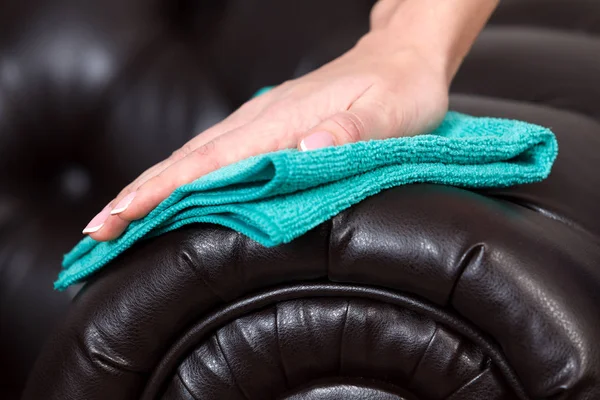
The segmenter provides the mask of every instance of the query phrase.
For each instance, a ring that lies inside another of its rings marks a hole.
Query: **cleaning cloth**
[[[291,241],[352,205],[387,188],[423,182],[470,188],[489,188],[531,183],[545,179],[550,173],[558,148],[555,137],[549,129],[520,121],[475,117],[450,111],[440,126],[430,134],[381,140],[373,140],[308,151],[288,149],[252,157],[217,170],[179,188],[144,218],[133,222],[119,238],[108,242],[98,242],[89,237],[85,238],[66,255],[55,288],[61,290],[88,277],[138,241],[164,233],[192,223],[212,223],[226,226],[268,247]]]

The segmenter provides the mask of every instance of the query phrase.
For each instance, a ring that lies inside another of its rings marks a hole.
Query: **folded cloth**
[[[424,182],[471,188],[503,187],[540,181],[548,176],[557,154],[558,145],[552,132],[548,129],[520,121],[474,117],[450,111],[440,126],[432,133],[418,136],[366,141],[304,152],[288,149],[252,157],[222,168],[179,188],[143,219],[133,222],[119,238],[109,242],[97,242],[87,236],[66,255],[55,288],[61,290],[84,279],[141,239],[162,234],[187,224],[205,222],[218,224],[231,228],[268,247],[291,241],[354,204],[385,189],[401,185]]]

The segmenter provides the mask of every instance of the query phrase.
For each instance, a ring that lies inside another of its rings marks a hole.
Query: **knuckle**
[[[293,135],[285,134],[280,135],[275,135],[271,137],[271,141],[269,146],[266,151],[277,151],[292,147],[296,144],[297,140]]]
[[[285,98],[279,100],[275,103],[265,108],[259,115],[260,119],[267,120],[284,120],[289,118],[291,111],[294,110],[295,100],[291,98]]]
[[[276,89],[281,92],[288,94],[292,89],[293,90],[296,85],[296,80],[294,79],[288,79],[279,84]]]
[[[219,155],[216,150],[216,145],[215,141],[211,141],[194,150],[190,155],[194,157],[194,163],[205,166],[212,170],[218,169],[222,166],[222,162],[220,160]]]
[[[357,115],[350,111],[348,111],[333,118],[333,123],[337,125],[340,130],[340,133],[344,135],[348,142],[355,142],[361,140],[365,135],[365,122]]]
[[[181,147],[173,152],[171,155],[171,159],[177,161],[185,157],[194,151],[194,149],[191,143],[186,143]]]
[[[210,141],[191,151],[193,152],[188,153],[197,156],[204,157],[213,155],[215,152],[216,146],[215,141]]]
[[[222,167],[222,163],[220,161],[217,157],[207,157],[204,162],[204,163],[207,167],[209,171],[214,171],[219,169]]]
[[[192,143],[188,142],[189,143],[185,143],[181,148],[182,153],[187,154],[188,154],[194,151],[194,147],[193,147]]]
[[[226,126],[232,126],[238,123],[242,122],[246,122],[252,118],[257,114],[264,108],[265,103],[268,99],[267,95],[263,95],[252,99],[244,103],[224,120],[220,123]]]

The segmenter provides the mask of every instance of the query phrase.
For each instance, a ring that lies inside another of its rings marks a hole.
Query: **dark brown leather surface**
[[[225,116],[261,86],[275,84],[319,66],[345,49],[366,30],[371,1],[172,1],[128,1],[25,0],[0,2],[0,368],[0,399],[17,397],[36,357],[23,399],[134,399],[139,397],[174,399],[467,399],[600,399],[600,213],[600,56],[600,7],[596,0],[504,0],[454,82],[451,108],[469,113],[521,119],[553,128],[561,150],[551,177],[542,183],[499,190],[471,191],[436,185],[413,185],[387,190],[356,205],[289,244],[267,249],[228,229],[210,224],[191,226],[137,245],[104,269],[72,300],[79,288],[63,293],[52,292],[51,283],[59,269],[61,254],[73,246],[88,218],[141,170],[169,154],[192,135]]]
[[[271,290],[227,307],[189,329],[165,356],[146,387],[143,399],[155,398],[160,390],[160,383],[177,368],[177,372],[167,389],[167,394],[180,389],[200,398],[278,398],[290,388],[302,388],[324,376],[347,380],[351,377],[376,381],[383,378],[389,391],[403,398],[446,398],[458,392],[471,396],[484,388],[496,388],[489,393],[490,398],[504,398],[513,391],[506,388],[502,372],[517,391],[521,389],[514,374],[495,345],[467,324],[439,309],[414,299],[382,290],[344,285],[320,284],[307,284]],[[318,391],[336,393],[337,389],[330,383],[329,388],[322,388]],[[216,324],[225,326],[211,336],[211,332]],[[249,313],[249,307],[261,307],[259,312]],[[215,370],[223,371],[215,377]],[[430,384],[435,376],[435,385]]]

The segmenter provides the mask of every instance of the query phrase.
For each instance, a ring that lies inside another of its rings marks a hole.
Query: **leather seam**
[[[452,400],[456,395],[458,393],[462,390],[471,385],[475,383],[479,380],[486,374],[491,372],[491,368],[489,367],[482,371],[472,378],[467,380],[460,386],[450,394],[447,396],[447,400]]]
[[[340,344],[338,365],[338,375],[340,375],[342,371],[342,366],[343,344],[343,340],[345,336],[345,333],[346,329],[349,310],[350,304],[350,300],[349,298],[346,302],[346,308],[342,324],[342,329],[340,335]]]
[[[276,304],[274,308],[275,318],[275,328],[276,332],[277,348],[279,353],[279,357],[282,367],[284,377],[286,386],[286,390],[291,390],[289,383],[288,375],[284,360],[283,359],[283,355],[281,349],[280,337],[279,330],[278,318],[279,312],[279,304]]]
[[[193,393],[187,385],[183,379],[180,374],[180,371],[177,371],[176,375],[179,380],[180,380],[181,384],[194,400],[199,400]]]
[[[439,330],[439,325],[440,324],[436,323],[434,332],[433,332],[427,345],[420,357],[419,360],[411,372],[408,382],[408,387],[410,387],[411,386],[415,376],[427,353],[431,347],[437,334]]]
[[[239,390],[242,394],[246,400],[250,400],[250,399],[242,387],[239,383],[237,379],[229,361],[226,355],[220,342],[218,334],[215,334],[215,340],[220,352],[222,354],[226,364],[236,385]]]
[[[188,333],[183,336],[163,358],[168,359],[178,359],[200,340],[208,340],[209,333],[242,316],[254,311],[285,301],[319,297],[342,297],[346,299],[369,299],[407,309],[434,321],[438,325],[446,327],[470,341],[482,350],[485,355],[490,358],[496,370],[500,372],[506,384],[511,390],[515,398],[526,400],[530,399],[524,389],[520,380],[497,344],[470,322],[436,304],[432,304],[419,298],[377,287],[370,286],[312,282],[297,286],[283,286],[258,293],[239,299],[217,311],[212,312],[209,316],[193,326]],[[162,383],[162,378],[176,369],[176,365],[160,365],[151,375],[149,389],[144,392],[144,399],[155,398]]]

